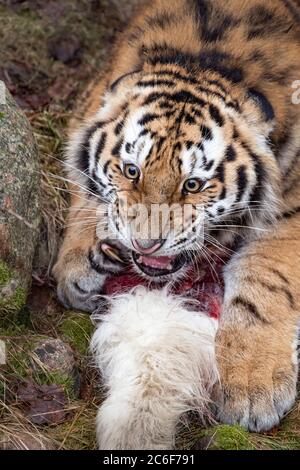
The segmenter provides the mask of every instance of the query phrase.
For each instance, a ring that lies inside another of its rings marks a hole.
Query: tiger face
[[[81,131],[71,143],[69,150],[69,164],[77,169],[72,175],[93,194],[111,207],[107,221],[112,232],[132,254],[132,260],[139,271],[153,278],[161,278],[180,271],[191,260],[213,247],[220,248],[233,243],[238,233],[249,228],[261,229],[265,223],[276,215],[276,188],[279,171],[268,140],[272,127],[272,120],[266,111],[265,103],[261,104],[259,94],[232,95],[224,85],[209,75],[200,80],[189,75],[187,71],[173,66],[149,72],[136,72],[123,77],[111,86],[98,113]],[[161,206],[180,209],[175,215],[171,208],[167,229],[162,222],[155,236],[150,233],[152,208]],[[137,224],[139,206],[147,209]],[[147,228],[143,233],[137,231],[137,225]]]

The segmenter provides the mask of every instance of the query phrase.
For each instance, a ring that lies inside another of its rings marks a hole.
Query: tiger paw
[[[82,250],[77,248],[70,251],[63,256],[60,256],[53,270],[53,274],[57,281],[57,293],[60,300],[66,308],[73,308],[91,313],[101,305],[102,300],[103,289],[106,279],[110,276],[120,273],[126,265],[126,253],[122,247],[115,242],[105,241],[101,241],[87,251]]]
[[[296,400],[296,389],[298,368],[295,349],[292,340],[288,342],[281,338],[281,342],[275,341],[273,337],[269,342],[267,332],[258,334],[254,331],[250,334],[237,328],[233,331],[220,331],[217,338],[217,352],[220,382],[215,389],[213,398],[217,409],[217,420],[227,424],[239,424],[253,432],[265,432],[278,425],[284,414],[290,410]],[[277,335],[279,341],[281,335]]]

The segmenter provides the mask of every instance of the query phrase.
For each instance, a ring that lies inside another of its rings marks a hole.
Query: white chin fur
[[[170,449],[174,447],[176,428],[184,414],[190,410],[195,410],[202,419],[208,415],[208,407],[211,388],[218,379],[214,350],[214,341],[218,323],[206,315],[189,311],[183,305],[182,299],[169,295],[166,290],[150,291],[143,287],[138,287],[129,294],[118,296],[113,299],[110,313],[101,317],[101,322],[93,336],[91,345],[97,365],[100,369],[108,395],[99,410],[97,418],[97,434],[99,448],[103,450]]]

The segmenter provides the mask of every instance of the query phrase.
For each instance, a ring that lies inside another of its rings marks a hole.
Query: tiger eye
[[[123,172],[125,176],[125,177],[131,180],[136,181],[139,179],[140,175],[140,169],[135,165],[130,163],[124,165]]]
[[[197,178],[192,178],[185,181],[183,188],[186,193],[198,193],[202,188],[204,184],[203,181]]]

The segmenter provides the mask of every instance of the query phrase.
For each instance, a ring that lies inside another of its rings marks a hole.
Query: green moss
[[[240,426],[219,425],[211,429],[203,431],[202,437],[210,438],[210,441],[208,443],[208,448],[216,450],[255,450],[255,446],[252,440],[251,434],[246,431],[245,429]]]
[[[27,291],[21,287],[17,287],[11,296],[7,297],[0,298],[0,313],[6,313],[17,312],[21,310],[24,306],[26,302],[27,296]]]
[[[6,263],[0,260],[0,289],[5,287],[10,288],[9,283],[12,283],[10,295],[4,295],[0,296],[0,313],[7,313],[18,312],[25,306],[27,297],[27,293],[26,289],[18,285],[18,276],[11,270],[9,268]],[[16,286],[12,286],[14,281],[16,282]]]
[[[70,313],[67,318],[61,323],[59,327],[59,331],[70,344],[82,355],[86,355],[88,351],[89,342],[94,328],[90,320],[89,316],[85,314],[75,313]]]
[[[0,112],[0,121],[4,119],[5,115],[5,113],[4,112]]]
[[[2,287],[6,285],[12,278],[12,272],[4,262],[0,260],[0,287]]]

